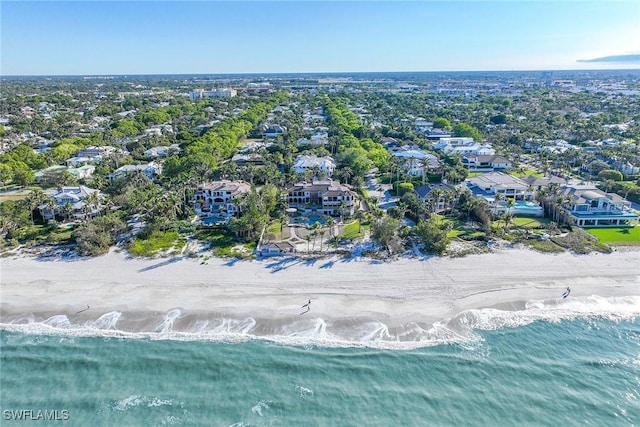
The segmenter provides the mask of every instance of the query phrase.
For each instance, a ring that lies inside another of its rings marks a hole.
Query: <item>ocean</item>
[[[438,326],[439,331],[460,324],[470,325],[463,337],[459,330],[409,342],[404,346],[388,345],[394,340],[379,334],[368,334],[369,340],[359,343],[331,338],[331,323],[317,330],[318,338],[301,333],[295,343],[275,337],[251,335],[252,327],[214,340],[211,334],[172,334],[167,330],[144,334],[119,334],[109,322],[81,328],[56,320],[57,327],[29,328],[37,323],[3,324],[0,333],[1,425],[140,426],[184,425],[189,426],[431,426],[631,426],[640,424],[640,297],[586,299],[581,303],[598,313],[541,310],[542,302],[533,302],[521,311],[473,310]],[[95,327],[109,324],[111,333],[97,333]]]

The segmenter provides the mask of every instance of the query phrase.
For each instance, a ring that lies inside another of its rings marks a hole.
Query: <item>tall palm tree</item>
[[[359,210],[357,210],[354,215],[356,219],[357,221],[358,219],[358,234],[360,234],[361,230],[362,221],[366,218],[366,216],[363,211]]]
[[[497,211],[499,204],[500,201],[504,200],[505,197],[504,194],[500,193],[496,193],[494,199],[494,204],[493,209],[494,207],[494,212],[498,212]]]
[[[564,209],[564,205],[570,200],[567,196],[561,194],[557,197],[556,202],[558,213],[557,221],[559,225],[561,225],[565,223],[566,215],[566,213]]]
[[[505,226],[504,224],[504,229],[505,233],[506,233],[513,216],[511,213],[511,209],[515,202],[514,198],[508,197],[510,198],[506,198],[506,202],[507,210],[504,216]]]
[[[57,205],[54,199],[53,198],[49,198],[46,202],[46,208],[52,215],[52,219],[55,224],[56,222],[56,217],[55,219]]]
[[[33,211],[39,206],[45,203],[50,197],[45,194],[42,190],[36,189],[27,195],[24,200],[30,212],[30,217],[33,224],[35,224],[34,220]]]
[[[430,198],[433,202],[432,206],[433,210],[434,214],[435,212],[436,214],[439,209],[440,205],[440,199],[442,198],[443,194],[443,190],[438,189],[436,188],[429,193]]]
[[[63,221],[67,221],[68,220],[70,215],[73,210],[73,209],[72,205],[68,202],[64,204],[61,209],[61,213],[63,214]]]

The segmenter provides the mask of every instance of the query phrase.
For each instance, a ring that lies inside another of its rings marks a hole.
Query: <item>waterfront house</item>
[[[310,183],[298,183],[287,189],[287,199],[288,207],[297,209],[297,211],[305,215],[309,215],[313,214],[320,215],[340,216],[345,215],[353,215],[357,205],[357,198],[355,193],[346,186],[334,181],[328,180],[317,180]]]
[[[230,220],[232,216],[238,214],[239,210],[235,199],[244,195],[250,192],[251,188],[248,183],[241,181],[220,180],[206,183],[199,185],[196,189],[193,202],[193,207],[196,214],[203,218],[218,218],[220,222],[226,223]]]
[[[571,219],[572,223],[580,227],[635,226],[640,223],[640,215],[631,209],[631,203],[620,196],[616,194],[606,193],[589,184],[564,185],[560,187],[561,194],[565,197],[565,201],[562,207]]]
[[[543,209],[535,200],[535,193],[532,187],[528,183],[521,179],[501,172],[490,172],[472,178],[467,181],[467,187],[475,196],[485,200],[494,214],[499,214],[507,212],[520,215],[543,216]],[[512,199],[513,205],[509,206],[506,199]]]
[[[295,246],[288,242],[285,241],[281,242],[269,242],[264,244],[258,249],[256,249],[256,254],[262,256],[281,256],[293,253],[295,253]]]
[[[430,202],[433,212],[438,212],[449,209],[453,206],[454,201],[455,187],[446,183],[436,183],[434,184],[424,185],[416,187],[414,191],[419,200]]]
[[[38,206],[41,216],[45,221],[53,219],[57,215],[72,216],[76,218],[90,218],[96,216],[101,209],[100,198],[101,194],[99,190],[89,188],[85,186],[79,186],[75,187],[62,187],[56,193],[51,196],[51,201]],[[68,211],[66,211],[65,205],[69,206]]]

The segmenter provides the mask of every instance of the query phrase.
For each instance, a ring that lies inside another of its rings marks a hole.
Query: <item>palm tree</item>
[[[85,200],[85,203],[88,204],[92,212],[96,210],[99,210],[100,204],[100,196],[98,191],[95,191],[88,194]]]
[[[324,229],[320,229],[319,233],[320,237],[320,251],[321,253],[323,249],[323,245],[324,237],[326,231]]]
[[[307,253],[311,252],[310,251],[309,246],[311,240],[311,236],[308,234],[303,238],[307,241]]]
[[[515,203],[515,202],[514,198],[508,197],[510,198],[506,198],[506,200],[507,212],[510,214],[511,209]]]
[[[445,190],[443,191],[444,205],[447,210],[451,209],[451,203],[454,198],[453,192],[449,190]]]
[[[57,205],[55,200],[53,198],[49,198],[46,202],[46,208],[52,215],[52,219],[55,224],[56,222],[56,217],[55,219]]]
[[[30,212],[30,217],[33,224],[35,224],[34,220],[33,211],[39,206],[46,202],[50,197],[45,194],[42,190],[36,189],[27,195],[24,199],[27,205]]]
[[[361,225],[362,221],[366,218],[366,215],[361,210],[357,210],[354,215],[356,220],[358,220],[358,234],[360,234],[361,230]]]
[[[508,229],[513,216],[511,213],[511,209],[515,202],[514,198],[509,197],[505,199],[506,207],[507,205],[507,210],[504,215],[504,222],[505,220],[504,228],[504,232],[506,233]]]
[[[63,221],[67,221],[70,215],[70,214],[73,210],[73,209],[72,205],[68,202],[62,206],[61,211],[63,215]]]
[[[440,204],[440,200],[443,194],[443,190],[438,189],[436,188],[429,193],[429,197],[432,201],[432,205],[433,213],[435,213],[439,210]]]
[[[556,205],[558,212],[558,224],[560,225],[564,224],[566,216],[566,213],[564,209],[564,205],[570,200],[570,198],[561,194],[557,197],[556,201]]]
[[[328,228],[329,232],[329,239],[331,240],[335,235],[334,225],[335,223],[332,217],[331,217],[327,215],[326,217],[326,221],[325,223]]]
[[[316,236],[317,238],[318,232],[319,227],[320,229],[320,224],[317,222],[315,222],[311,227],[311,234],[313,237],[313,250],[315,253]]]
[[[494,214],[496,213],[498,208],[499,204],[500,201],[504,200],[505,197],[504,194],[500,193],[496,193],[494,199],[494,207],[493,205],[494,210]]]

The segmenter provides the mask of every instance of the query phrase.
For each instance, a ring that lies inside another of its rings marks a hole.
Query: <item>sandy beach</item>
[[[277,258],[255,261],[212,259],[206,262],[188,258],[136,259],[117,252],[91,259],[46,261],[24,257],[3,258],[1,262],[0,323],[15,321],[18,317],[33,314],[39,320],[55,314],[72,315],[88,307],[81,315],[89,319],[113,311],[124,313],[166,313],[174,308],[182,313],[214,313],[274,320],[292,318],[306,310],[301,307],[311,298],[311,309],[305,315],[331,319],[369,318],[382,319],[390,325],[412,322],[433,322],[469,309],[493,308],[520,309],[526,301],[560,298],[567,285],[571,287],[573,297],[597,295],[603,297],[640,295],[640,251],[628,250],[605,254],[575,255],[567,253],[550,255],[522,249],[511,249],[461,258],[401,259],[391,262],[376,261],[364,258],[303,260],[295,258]]]

